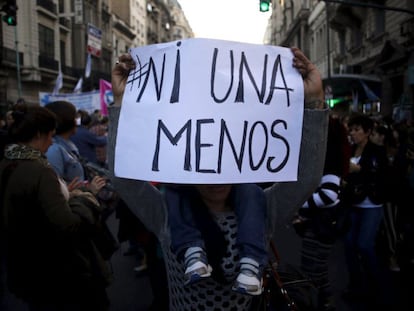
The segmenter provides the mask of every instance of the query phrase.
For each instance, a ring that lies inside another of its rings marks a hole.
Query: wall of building
[[[16,102],[19,97],[23,97],[28,103],[38,104],[38,92],[52,92],[59,71],[58,64],[62,64],[64,83],[60,93],[71,93],[80,77],[84,75],[87,56],[87,24],[91,23],[102,31],[101,57],[92,56],[92,73],[90,78],[84,78],[83,90],[86,91],[99,88],[99,79],[110,80],[110,71],[119,53],[127,52],[131,47],[192,37],[193,33],[181,8],[176,0],[130,0],[126,1],[110,0],[86,0],[80,1],[83,9],[81,20],[73,15],[76,0],[30,0],[17,0],[17,27],[9,26],[1,22],[0,31],[0,112],[7,110],[11,104]],[[39,24],[54,30],[54,54],[53,59],[45,60],[39,49]],[[18,75],[15,43],[15,29],[17,35],[20,71]],[[155,8],[159,13],[149,17],[148,10],[149,5]],[[151,30],[155,36],[148,40],[147,35],[151,26],[156,27]],[[59,13],[59,4],[63,4],[63,11]],[[18,87],[18,76],[19,75],[21,88]],[[4,4],[6,0],[0,0],[0,5]],[[64,52],[60,50],[64,45]],[[42,58],[42,63],[38,62]]]

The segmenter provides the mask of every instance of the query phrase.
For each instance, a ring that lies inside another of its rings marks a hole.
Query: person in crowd
[[[53,139],[53,143],[48,150],[46,154],[49,161],[56,172],[60,176],[67,182],[72,181],[75,177],[82,181],[85,180],[85,173],[81,163],[78,149],[74,143],[69,139],[76,132],[77,126],[76,128],[77,123],[80,123],[80,118],[77,118],[77,114],[76,107],[69,102],[63,101],[56,101],[46,105],[45,107],[57,115],[57,124],[56,133]]]
[[[350,215],[351,225],[345,239],[345,253],[349,276],[348,290],[343,294],[346,299],[365,299],[372,304],[380,301],[385,305],[390,305],[390,292],[386,291],[388,280],[382,269],[376,248],[376,243],[380,226],[383,219],[383,212],[384,204],[387,200],[388,182],[387,174],[388,170],[388,161],[385,148],[372,143],[370,139],[374,126],[374,122],[368,115],[358,114],[351,117],[348,123],[352,145],[349,173],[345,179],[344,192],[344,200],[351,210]]]
[[[24,98],[22,97],[21,97],[17,99],[15,105],[16,106],[26,106],[27,104]]]
[[[95,135],[99,137],[106,137],[107,135],[109,118],[106,116],[102,116],[100,119],[96,120],[96,122],[92,124],[89,130]],[[107,168],[107,160],[106,156],[107,152],[106,148],[106,144],[103,146],[96,146],[95,148],[96,154],[97,164],[104,168]]]
[[[78,111],[81,118],[80,124],[74,134],[69,138],[77,147],[79,151],[80,156],[88,162],[95,164],[99,164],[97,157],[96,147],[102,147],[106,146],[107,142],[107,137],[106,133],[100,136],[94,133],[90,130],[92,119],[88,112],[83,110]]]
[[[92,122],[90,123],[94,124],[98,124],[101,121],[104,116],[102,114],[100,109],[96,109],[91,113],[90,117],[91,115]]]
[[[395,198],[399,213],[397,221],[399,230],[401,234],[400,246],[398,250],[398,258],[404,280],[411,288],[413,288],[411,280],[414,273],[414,211],[413,207],[414,201],[414,127],[405,127],[405,130],[400,129],[400,135],[404,137],[401,143],[400,153],[404,156],[398,163],[401,173],[400,181],[396,190]]]
[[[389,166],[388,169],[387,175],[390,180],[388,192],[390,193],[384,205],[384,217],[380,229],[380,236],[379,241],[388,265],[391,271],[398,272],[400,270],[397,258],[397,246],[399,239],[399,234],[397,226],[398,206],[393,195],[395,194],[400,183],[398,179],[402,178],[400,171],[397,167],[400,165],[397,163],[399,160],[398,154],[399,149],[398,138],[391,124],[387,124],[383,121],[378,121],[375,125],[369,139],[374,143],[385,148]]]
[[[75,106],[69,102],[63,101],[55,101],[44,106],[57,116],[57,123],[56,132],[52,144],[46,153],[47,158],[53,168],[60,177],[68,183],[72,182],[75,179],[85,182],[85,186],[91,190],[95,195],[105,186],[106,182],[105,178],[97,175],[89,179],[85,172],[77,146],[69,139],[76,131],[77,127],[77,123],[80,123],[80,119],[77,118],[77,111]]]
[[[213,184],[174,188],[166,187],[166,199],[168,207],[169,225],[171,232],[171,244],[172,250],[179,259],[183,261],[185,266],[184,279],[184,284],[188,285],[210,276],[212,272],[216,274],[216,279],[223,279],[230,282],[238,268],[239,272],[233,285],[232,289],[243,294],[258,295],[262,294],[262,276],[263,270],[268,261],[266,233],[266,199],[262,188],[254,184],[226,185],[217,185]],[[237,235],[223,236],[215,232],[230,232],[237,226]],[[226,257],[226,254],[232,254],[225,260],[216,260]],[[239,261],[239,268],[233,263]],[[232,245],[237,245],[237,249],[233,249]],[[211,257],[212,266],[208,265]],[[225,267],[233,267],[233,269],[225,269]],[[214,218],[209,217],[212,213]]]
[[[293,224],[298,234],[302,237],[301,260],[301,269],[307,276],[311,278],[316,285],[319,291],[318,300],[318,311],[332,311],[336,309],[333,293],[329,276],[329,261],[332,249],[337,239],[342,236],[347,229],[346,224],[347,213],[345,211],[339,196],[342,185],[342,181],[349,169],[350,147],[348,140],[347,132],[340,119],[331,116],[329,120],[327,147],[324,170],[320,184],[315,191],[304,204],[294,219]]]
[[[5,147],[9,144],[13,142],[12,141],[8,132],[14,121],[13,114],[14,111],[24,111],[27,107],[27,106],[24,102],[19,102],[12,107],[12,109],[7,111],[6,114],[6,125],[0,131],[0,160],[3,159]]]
[[[0,129],[2,130],[6,129],[6,116],[2,114],[0,116]]]
[[[138,218],[132,213],[123,200],[120,200],[116,207],[116,217],[119,221],[117,236],[119,242],[128,242],[128,249],[124,253],[125,256],[134,256],[136,260],[136,265],[133,269],[137,274],[147,269],[147,257],[143,246],[148,245],[150,232],[149,232]]]
[[[12,124],[14,121],[12,114],[13,114],[13,110],[8,110],[6,113],[6,128],[10,128]]]
[[[227,278],[233,272],[232,282],[213,274],[202,281],[186,287],[181,286],[185,281],[184,265],[171,250],[171,240],[168,219],[167,205],[175,205],[174,200],[184,195],[185,202],[188,198],[181,188],[160,189],[147,182],[113,177],[114,185],[131,210],[139,217],[146,227],[156,235],[160,243],[164,257],[168,279],[169,291],[169,310],[198,310],[202,308],[206,310],[248,310],[252,300],[252,295],[243,295],[236,292],[232,293],[232,288],[239,271],[234,267],[239,264],[234,257],[234,252],[225,254],[223,258],[209,258],[210,262],[222,263],[227,260],[230,265],[225,266],[224,270],[218,269],[213,271],[222,271]],[[282,224],[292,217],[294,212],[306,199],[319,182],[323,166],[323,156],[325,149],[325,138],[328,113],[324,106],[324,99],[321,79],[319,71],[305,56],[298,48],[291,48],[294,56],[293,64],[304,78],[305,102],[305,108],[304,124],[301,154],[299,164],[298,182],[273,184],[270,188],[265,189],[265,193],[268,204],[267,213],[269,222],[266,226],[271,236],[276,223]],[[237,236],[237,226],[228,225],[231,230],[225,233],[220,226],[220,221],[214,214],[214,209],[221,205],[217,212],[224,207],[225,211],[221,218],[227,213],[235,213],[237,199],[229,205],[222,205],[229,192],[233,191],[231,186],[218,187],[216,194],[212,185],[191,192],[191,196],[204,206],[198,211],[200,216],[208,211],[211,215],[205,222],[201,221],[209,235],[214,233],[220,236],[220,241],[230,237],[228,241],[233,250],[237,248],[235,244],[236,240],[233,236]],[[120,56],[112,72],[112,85],[115,102],[114,106],[109,107],[110,124],[109,139],[111,146],[108,150],[110,168],[113,173],[114,147],[120,107],[129,72],[135,65],[130,54]],[[220,249],[214,252],[220,257],[224,250]],[[195,208],[189,199],[189,206]],[[209,203],[218,200],[213,204]]]
[[[14,122],[9,131],[13,141],[5,150],[5,157],[0,163],[1,219],[1,233],[5,239],[6,271],[8,290],[27,303],[30,311],[56,310],[79,311],[96,310],[103,311],[108,310],[109,302],[106,292],[106,288],[111,280],[111,273],[103,256],[96,238],[100,236],[99,207],[92,194],[76,190],[77,182],[71,183],[69,187],[55,172],[49,164],[45,154],[51,144],[56,126],[56,117],[50,110],[39,106],[34,106],[13,113]]]
[[[13,121],[13,119],[12,115],[13,111],[9,110],[11,111],[7,111],[5,118],[6,118],[5,125],[4,127],[0,129],[0,160],[3,159],[4,155],[5,146],[11,143],[11,141],[10,137],[8,133],[8,130],[11,125]]]

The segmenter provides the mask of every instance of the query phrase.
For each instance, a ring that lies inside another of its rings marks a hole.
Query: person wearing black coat
[[[350,209],[350,228],[345,238],[345,254],[349,275],[349,283],[344,298],[361,300],[366,301],[369,305],[379,302],[383,305],[391,305],[390,292],[387,287],[387,281],[384,275],[376,249],[376,243],[378,234],[383,217],[383,210],[387,197],[387,183],[388,161],[385,148],[371,142],[369,138],[373,129],[374,122],[368,115],[358,114],[351,117],[348,123],[349,133],[353,145],[350,160],[349,173],[345,180],[343,199]]]

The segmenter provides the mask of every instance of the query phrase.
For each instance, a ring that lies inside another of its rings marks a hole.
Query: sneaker
[[[138,260],[139,262],[139,264],[133,268],[134,272],[138,273],[143,271],[147,269],[147,261],[145,252],[143,252]]]
[[[134,272],[138,273],[143,271],[147,269],[147,265],[146,262],[142,262],[142,263],[137,266],[136,266],[133,268]]]
[[[254,296],[262,294],[263,286],[262,279],[259,272],[259,263],[252,259],[247,257],[243,257],[240,261],[240,272],[234,284],[233,285],[232,290],[242,294],[252,295]]]
[[[184,285],[189,285],[211,276],[212,268],[207,262],[207,257],[204,250],[199,247],[191,247],[186,250],[184,257],[184,261],[186,269],[184,275]]]

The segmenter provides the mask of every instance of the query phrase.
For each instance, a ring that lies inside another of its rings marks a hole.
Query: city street
[[[108,292],[111,302],[111,311],[147,311],[152,301],[152,293],[148,277],[145,272],[137,274],[133,271],[135,261],[133,256],[124,256],[123,254],[127,249],[127,243],[122,243],[120,248],[113,256],[111,260],[111,264],[114,274],[114,279],[112,285],[108,288]],[[365,306],[356,304],[348,304],[342,300],[341,295],[347,283],[347,274],[344,259],[342,243],[339,240],[334,249],[331,260],[330,273],[337,303],[337,311],[364,311],[368,309]],[[296,267],[299,265],[299,250],[301,241],[291,227],[285,227],[279,229],[275,236],[275,241],[282,263],[285,262]],[[402,285],[398,280],[399,273],[394,273],[395,283],[393,287],[400,295],[399,301],[404,307],[398,308],[399,311],[407,310],[412,310],[412,305],[408,305],[410,292],[412,293],[413,289],[412,285]],[[27,307],[22,303],[9,294],[8,306],[3,307],[2,311],[27,311]],[[108,223],[112,231],[116,233],[118,226],[118,221],[113,213],[108,219]]]

